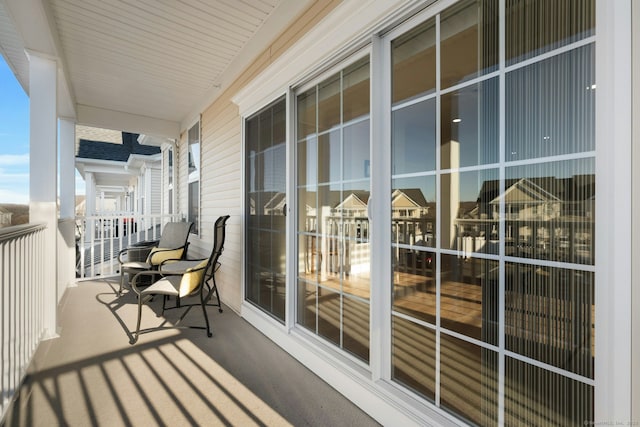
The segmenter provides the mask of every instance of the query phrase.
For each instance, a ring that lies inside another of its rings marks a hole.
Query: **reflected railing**
[[[45,224],[29,224],[4,228],[0,232],[0,352],[1,356],[0,389],[0,420],[3,416],[19,387],[34,353],[44,333],[45,327],[43,308],[45,304],[44,297],[44,288],[47,281],[44,276],[45,259],[52,254],[45,254]]]
[[[159,215],[142,215],[127,213],[107,214],[76,217],[76,277],[81,278],[91,278],[99,276],[118,274],[118,267],[117,258],[120,251],[134,244],[146,241],[159,240],[164,224],[169,222],[182,221],[185,217],[181,214]]]

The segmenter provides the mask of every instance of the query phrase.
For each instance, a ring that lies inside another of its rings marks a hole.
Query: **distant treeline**
[[[13,204],[0,204],[0,208],[1,208],[8,212],[13,213],[11,220],[11,225],[18,225],[25,224],[29,223],[29,205]]]

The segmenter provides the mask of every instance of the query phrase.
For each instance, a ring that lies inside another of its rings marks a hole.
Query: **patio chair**
[[[190,326],[191,328],[206,329],[208,338],[212,336],[206,306],[213,306],[218,307],[218,311],[223,312],[215,279],[215,274],[220,266],[219,258],[224,248],[226,223],[230,216],[226,215],[218,218],[214,226],[214,240],[211,255],[207,258],[196,260],[166,260],[156,272],[150,271],[144,271],[135,275],[131,284],[132,288],[138,295],[138,313],[136,330],[130,340],[130,344],[135,344],[140,334],[166,328],[162,327],[140,330],[143,304],[150,300],[156,295],[163,295],[162,316],[167,309],[186,308],[173,327],[178,327],[193,306],[201,306],[203,313],[206,327],[198,326]],[[143,277],[159,273],[164,277],[143,290],[138,288],[138,283]],[[182,304],[182,298],[194,297],[199,295],[199,301],[189,304]],[[176,297],[176,303],[175,307],[166,307],[167,297]],[[217,303],[210,303],[211,298],[215,295]]]
[[[147,270],[157,270],[161,263],[168,259],[185,259],[187,251],[189,234],[193,226],[193,222],[169,222],[165,226],[160,239],[156,241],[141,242],[120,251],[118,255],[118,261],[120,265],[120,281],[118,295],[121,295],[123,290],[125,273],[136,273]]]

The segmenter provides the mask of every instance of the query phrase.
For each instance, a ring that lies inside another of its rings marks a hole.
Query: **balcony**
[[[129,345],[129,335],[136,319],[137,303],[133,292],[117,295],[118,277],[106,277],[83,281],[67,289],[58,305],[58,338],[41,341],[45,317],[41,312],[46,306],[42,287],[42,260],[45,255],[38,243],[42,238],[43,226],[29,226],[10,235],[5,233],[0,243],[2,290],[0,301],[3,307],[0,332],[2,347],[2,409],[6,426],[71,425],[268,425],[376,425],[372,419],[228,308],[222,314],[212,308],[210,314],[214,336],[208,339],[202,330],[172,328],[142,335],[136,346]],[[143,327],[170,326],[175,319],[167,315],[161,318],[155,315],[161,302],[157,300],[143,314]],[[185,322],[198,322],[202,320],[195,310],[185,318]],[[19,262],[16,254],[24,254]]]

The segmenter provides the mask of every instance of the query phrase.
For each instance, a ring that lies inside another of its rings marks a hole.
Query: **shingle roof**
[[[139,135],[123,132],[122,135],[123,144],[115,144],[107,142],[95,141],[80,139],[80,142],[77,157],[81,158],[105,160],[126,162],[131,154],[148,155],[152,155],[157,154],[161,151],[159,147],[147,146],[140,145],[137,140]]]

